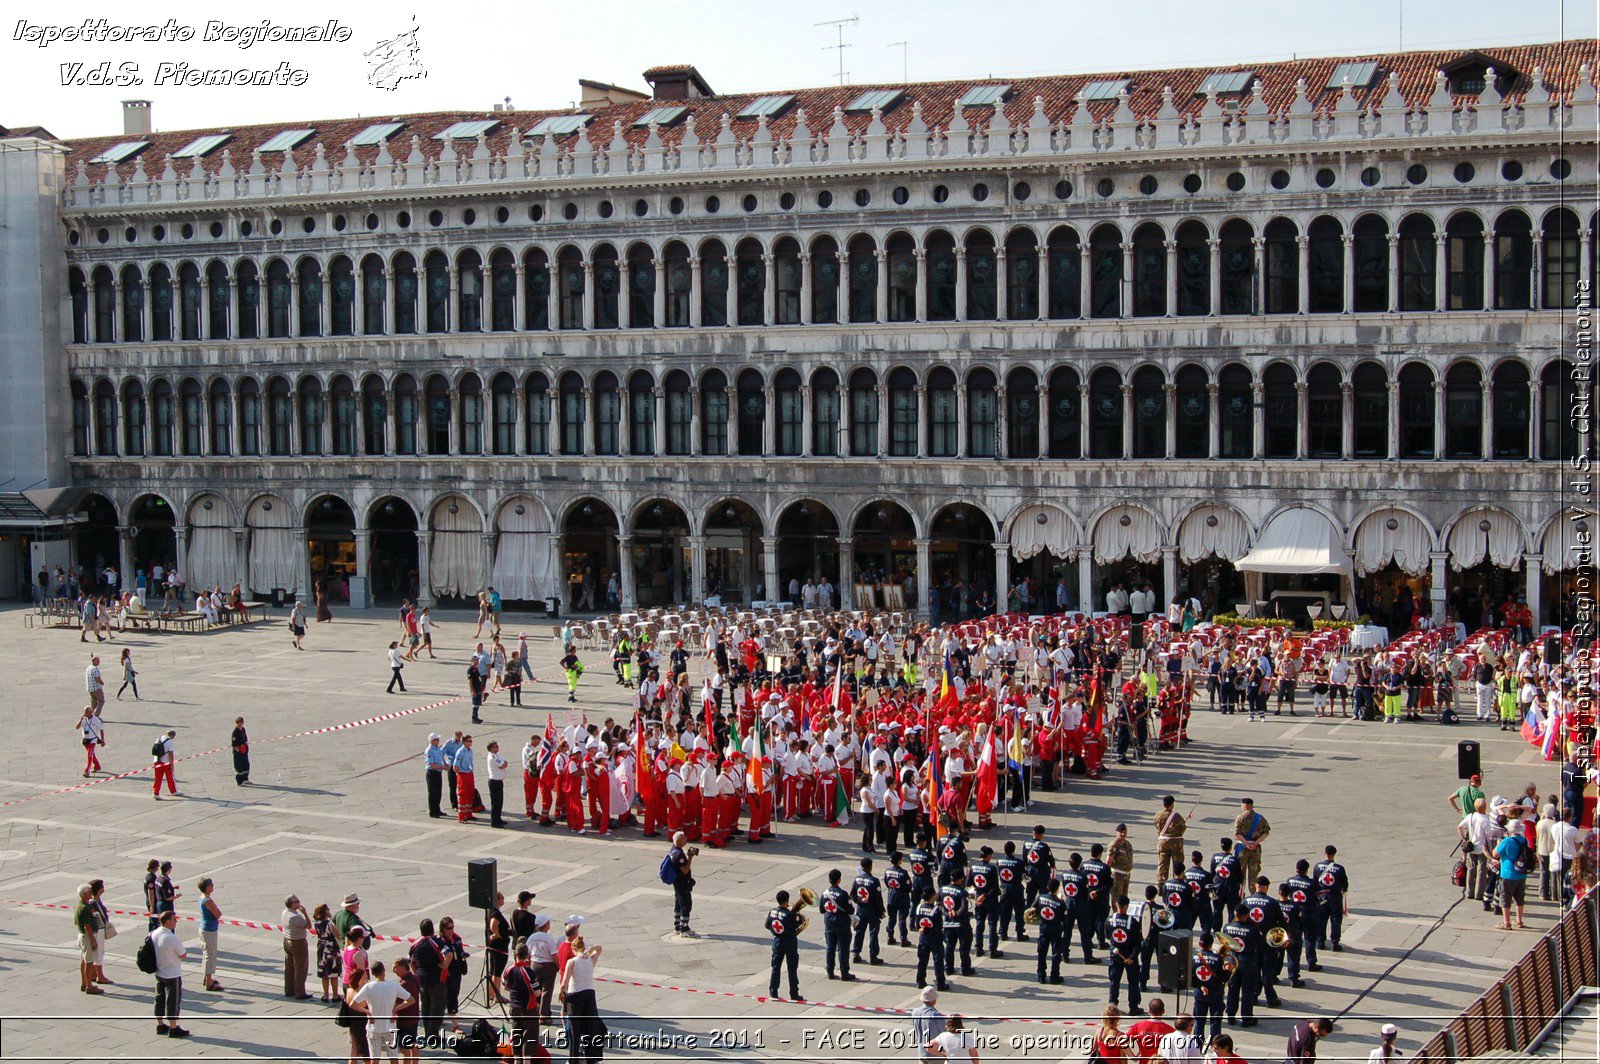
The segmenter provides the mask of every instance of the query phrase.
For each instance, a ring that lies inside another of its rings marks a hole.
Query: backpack
[[[156,952],[152,937],[148,934],[136,953],[136,965],[140,971],[146,974],[154,974],[157,970],[157,963]]]
[[[159,758],[165,756],[165,741],[159,738],[152,746],[151,752],[153,757]]]
[[[1517,870],[1525,874],[1532,874],[1537,868],[1537,862],[1535,852],[1520,835],[1517,839],[1519,844],[1518,854],[1514,860],[1514,864]]]
[[[670,854],[662,858],[659,870],[660,881],[664,884],[671,885],[675,883],[679,873]]]

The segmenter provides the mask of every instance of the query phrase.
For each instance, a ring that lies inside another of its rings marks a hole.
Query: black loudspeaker
[[[1543,655],[1544,663],[1553,668],[1561,659],[1561,638],[1557,635],[1552,634],[1545,637]]]
[[[1130,650],[1139,650],[1144,648],[1145,644],[1144,624],[1138,620],[1131,622],[1128,646]]]
[[[494,907],[497,890],[497,860],[492,858],[470,859],[467,864],[468,892],[468,902],[471,907],[486,910]]]
[[[1480,753],[1480,745],[1478,741],[1472,740],[1463,740],[1458,742],[1458,779],[1467,779],[1481,772]]]
[[[1173,990],[1186,990],[1190,987],[1192,936],[1193,932],[1184,930],[1161,930],[1159,934],[1159,941],[1157,952],[1159,986]]]

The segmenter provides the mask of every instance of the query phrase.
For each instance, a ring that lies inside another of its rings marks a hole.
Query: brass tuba
[[[1224,931],[1219,931],[1216,936],[1219,951],[1228,952],[1241,952],[1246,948],[1243,940]]]
[[[803,887],[799,891],[798,900],[791,905],[791,913],[798,913],[806,907],[815,905],[818,897],[811,888]],[[809,918],[804,915],[800,915],[797,927],[797,933],[804,933],[809,924]]]
[[[1265,941],[1268,946],[1275,949],[1285,949],[1291,940],[1287,929],[1281,926],[1272,928],[1265,934]]]

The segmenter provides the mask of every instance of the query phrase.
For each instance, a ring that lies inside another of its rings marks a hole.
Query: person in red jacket
[[[568,752],[560,766],[560,789],[569,829],[575,833],[585,834],[582,800],[583,765],[576,753]]]
[[[611,778],[608,758],[601,750],[590,760],[586,770],[588,789],[588,806],[592,831],[600,836],[609,834],[611,786]]]
[[[1156,1052],[1162,1037],[1176,1029],[1164,1020],[1165,1004],[1161,998],[1154,998],[1149,1002],[1148,1017],[1135,1023],[1128,1029],[1127,1034],[1134,1057],[1142,1064],[1150,1060]]]

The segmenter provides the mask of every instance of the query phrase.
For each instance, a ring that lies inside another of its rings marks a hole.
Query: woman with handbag
[[[335,999],[341,972],[340,946],[332,920],[330,905],[321,902],[313,911],[312,930],[316,937],[317,973],[322,985],[321,1001],[328,1003]]]
[[[439,922],[439,937],[443,944],[443,950],[447,958],[447,972],[445,1010],[454,1032],[460,1034],[463,1030],[458,1021],[460,1008],[459,998],[463,979],[468,973],[468,953],[465,943],[455,929],[455,923],[452,917],[446,916]]]
[[[594,969],[602,950],[601,946],[587,947],[584,938],[580,935],[573,940],[573,953],[563,969],[558,997],[563,1004],[568,1035],[569,1064],[596,1064],[603,1059],[607,1027],[598,1012],[594,980]]]
[[[1094,1041],[1089,1057],[1089,1061],[1106,1063],[1124,1061],[1128,1057],[1129,1038],[1120,1028],[1121,1011],[1116,1005],[1108,1005],[1103,1012],[1100,1026],[1096,1032]]]

